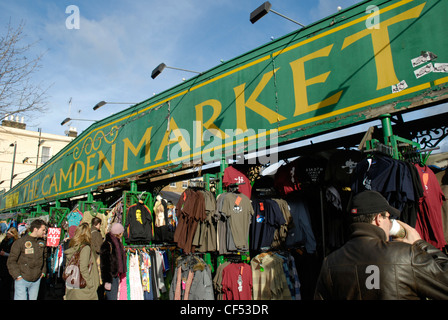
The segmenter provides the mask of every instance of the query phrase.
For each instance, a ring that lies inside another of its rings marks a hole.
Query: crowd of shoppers
[[[114,223],[104,239],[101,233],[101,219],[94,217],[90,225],[84,222],[77,227],[74,236],[69,240],[68,249],[64,251],[66,264],[77,253],[79,253],[79,271],[86,284],[83,288],[66,286],[63,300],[96,300],[101,299],[116,300],[118,295],[118,287],[120,279],[125,273],[126,264],[124,247],[121,241],[124,229],[120,223]],[[46,244],[47,223],[39,218],[31,222],[27,231],[21,237],[15,227],[10,227],[0,245],[0,300],[38,300],[41,281],[47,274],[47,258],[48,252]]]

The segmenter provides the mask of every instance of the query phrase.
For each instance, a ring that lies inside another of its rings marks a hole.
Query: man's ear
[[[373,224],[377,226],[380,226],[380,222],[379,218],[380,214],[377,214],[373,220],[372,223]]]

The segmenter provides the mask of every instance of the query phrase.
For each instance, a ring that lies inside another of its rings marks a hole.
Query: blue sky
[[[193,74],[166,69],[163,74],[154,80],[150,76],[153,69],[162,62],[170,66],[192,70],[205,71],[219,64],[221,60],[228,60],[270,41],[272,37],[277,38],[297,29],[297,25],[272,13],[252,25],[249,20],[250,12],[262,4],[264,0],[136,0],[130,1],[108,0],[81,1],[49,0],[18,0],[12,1],[0,0],[0,30],[2,34],[9,19],[14,27],[23,21],[27,42],[39,41],[34,48],[33,54],[45,52],[41,69],[34,79],[50,87],[48,94],[48,113],[25,117],[28,130],[41,129],[45,133],[63,134],[69,127],[59,125],[64,118],[99,120],[127,107],[127,105],[109,104],[95,111],[91,108],[101,100],[113,102],[140,102],[181,82],[183,77],[190,78]],[[345,8],[362,1],[358,0],[271,0],[272,9],[306,25],[326,17],[336,12],[338,6]],[[66,8],[71,5],[79,7],[80,19],[79,29],[68,29],[65,24],[71,13],[66,13]],[[91,122],[73,120],[70,125],[77,128],[79,133],[89,126]]]

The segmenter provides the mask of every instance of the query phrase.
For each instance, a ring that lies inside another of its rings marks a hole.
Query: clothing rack
[[[227,191],[230,192],[234,192],[238,191],[238,189],[240,185],[244,185],[246,183],[244,182],[240,183],[233,183],[228,185],[227,187]]]
[[[108,207],[106,208],[101,208],[99,209],[105,211],[109,210],[113,210],[118,203],[123,200],[123,196],[121,196],[121,197]]]
[[[259,196],[276,196],[277,194],[277,193],[273,187],[269,188],[256,188],[255,191]]]
[[[165,249],[174,250],[179,249],[173,244],[163,243],[165,244],[155,244],[137,245],[124,245],[124,248],[127,249],[140,249],[147,248],[158,249],[162,249],[167,250]]]
[[[90,191],[87,195],[87,200],[79,201],[78,200],[78,205],[81,212],[90,211],[94,212],[98,212],[104,206],[103,202],[99,201],[94,201],[93,196],[91,192]]]
[[[191,188],[196,188],[205,189],[206,185],[206,182],[201,180],[190,180],[189,183],[188,187]]]
[[[439,148],[422,149],[418,142],[406,139],[393,134],[391,122],[391,114],[384,114],[379,117],[381,121],[382,125],[384,144],[375,139],[367,140],[366,143],[367,150],[364,150],[365,153],[378,152],[390,156],[396,160],[407,160],[424,165],[428,159],[431,152]]]

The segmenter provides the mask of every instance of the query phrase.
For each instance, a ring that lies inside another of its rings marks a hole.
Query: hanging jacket
[[[213,285],[213,281],[210,268],[201,258],[189,255],[185,257],[179,257],[176,262],[176,267],[170,288],[169,295],[170,300],[214,300]]]
[[[125,228],[125,238],[127,243],[143,242],[148,243],[153,239],[152,220],[151,212],[147,206],[139,202],[129,207],[127,214]]]

